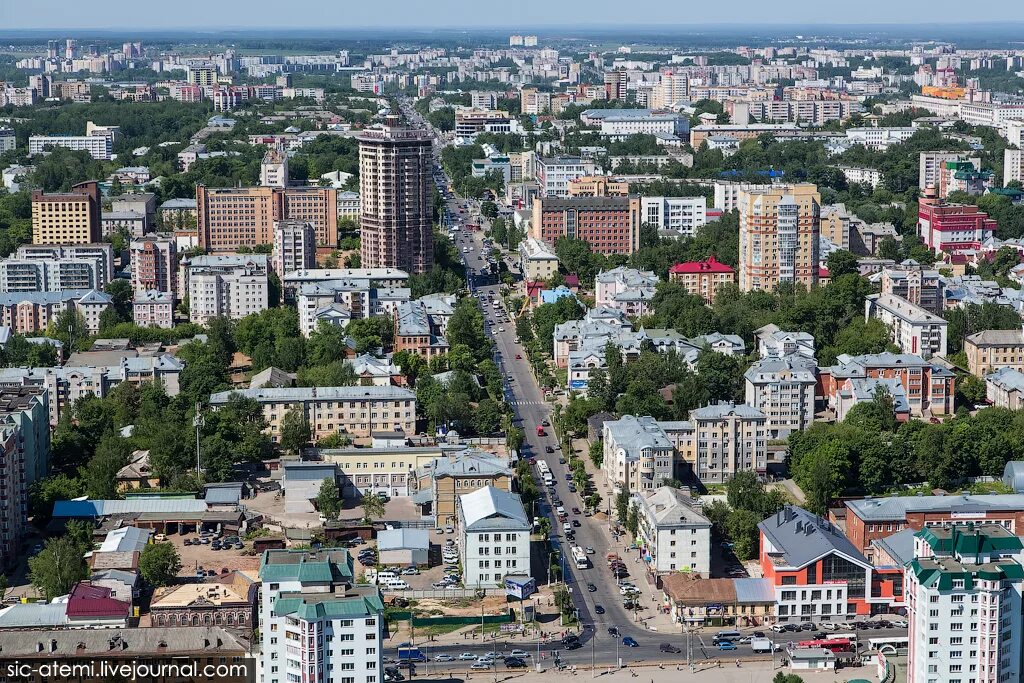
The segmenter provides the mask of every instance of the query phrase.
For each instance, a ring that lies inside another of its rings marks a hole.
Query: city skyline
[[[316,22],[306,12],[276,13],[272,23],[266,17],[279,8],[268,0],[254,0],[243,5],[237,1],[211,5],[195,0],[179,1],[177,17],[189,16],[202,17],[202,22],[163,18],[151,5],[127,3],[105,3],[86,5],[68,0],[45,0],[0,8],[0,25],[8,29],[54,29],[51,17],[60,17],[61,29],[143,29],[147,30],[248,28],[253,29],[394,29],[479,28],[517,30],[534,27],[633,26],[659,27],[768,25],[777,26],[849,25],[848,8],[797,0],[770,4],[740,0],[725,17],[717,6],[676,6],[657,0],[641,0],[631,3],[629,17],[621,16],[621,7],[609,0],[586,2],[571,0],[553,4],[530,0],[506,6],[482,8],[469,0],[445,0],[440,9],[408,0],[397,0],[385,16],[372,6],[318,6]],[[964,25],[955,19],[962,6],[950,0],[927,3],[917,1],[894,4],[878,0],[866,0],[857,7],[857,18],[867,25],[917,25],[924,23]],[[1003,28],[1009,22],[1024,21],[1024,5],[1004,0],[989,4],[989,16],[1000,16]]]

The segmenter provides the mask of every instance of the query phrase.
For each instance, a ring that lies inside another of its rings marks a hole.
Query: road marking
[[[510,405],[515,406],[527,406],[542,405],[546,405],[546,403],[542,401],[515,400],[514,400],[509,402]]]

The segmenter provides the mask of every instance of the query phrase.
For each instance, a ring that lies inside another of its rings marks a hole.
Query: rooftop
[[[487,486],[470,493],[459,496],[458,502],[464,524],[463,528],[467,531],[508,530],[529,531],[531,526],[524,509],[519,495],[498,489],[492,486]]]
[[[863,555],[838,528],[826,520],[794,505],[787,505],[776,514],[759,523],[758,527],[762,535],[762,549],[777,567],[799,569],[830,553],[838,553],[854,563],[864,566],[869,564]]]
[[[1009,511],[1024,511],[1024,495],[1020,494],[961,494],[957,495],[900,496],[877,498],[869,498],[845,501],[846,507],[859,518],[865,521],[905,520],[908,514],[919,512],[944,512],[981,513],[998,510]]]

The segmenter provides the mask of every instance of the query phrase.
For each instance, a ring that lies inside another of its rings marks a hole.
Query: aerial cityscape
[[[0,681],[217,681],[258,683],[539,682],[543,675],[771,683],[1024,683],[1024,6],[996,1],[982,24],[948,1],[836,6],[794,2],[685,7],[653,0],[488,7],[461,1],[349,7],[283,9],[264,1],[119,7],[49,0],[0,7]]]

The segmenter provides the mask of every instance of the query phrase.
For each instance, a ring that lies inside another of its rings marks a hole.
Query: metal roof
[[[941,496],[898,496],[883,498],[870,498],[846,501],[846,506],[851,512],[864,521],[904,520],[909,512],[984,512],[992,510],[1004,510],[1015,511],[1024,510],[1024,494],[990,494],[982,495],[962,494]]]
[[[124,500],[84,500],[56,501],[54,505],[53,516],[68,518],[100,517],[119,514],[160,513],[178,513],[205,512],[207,508],[205,501],[185,498],[131,498]]]
[[[380,551],[409,549],[414,550],[420,550],[429,549],[429,533],[427,529],[400,528],[383,530],[377,533],[377,546]]]
[[[459,496],[459,506],[464,523],[462,528],[467,531],[480,531],[492,529],[512,529],[529,530],[531,526],[524,509],[519,495],[498,489],[492,486],[487,486],[470,493]]]
[[[775,603],[775,591],[771,580],[762,578],[736,578],[734,582],[737,603]]]
[[[870,564],[860,551],[839,529],[826,520],[796,506],[789,505],[757,525],[769,547],[762,546],[762,551],[766,553],[783,567],[801,568],[830,553],[836,552],[865,567]]]

